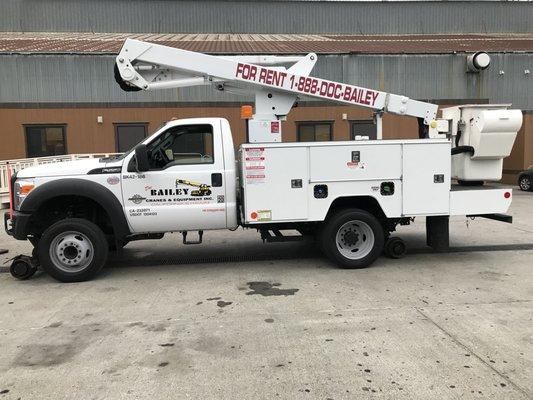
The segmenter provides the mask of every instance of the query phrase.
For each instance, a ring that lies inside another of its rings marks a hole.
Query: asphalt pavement
[[[397,232],[408,244],[408,256],[397,261],[382,257],[371,267],[363,270],[340,270],[322,257],[312,242],[263,244],[255,231],[206,232],[203,246],[184,246],[179,235],[168,235],[162,240],[130,243],[120,255],[114,255],[96,280],[65,285],[40,272],[28,281],[15,281],[4,267],[0,276],[0,399],[284,399],[533,399],[533,194],[515,191],[511,213],[514,217],[513,225],[484,219],[452,218],[451,229],[451,252],[434,254],[425,246],[424,219]],[[0,256],[0,262],[31,250],[29,243],[14,241],[1,232],[0,247],[11,251]]]

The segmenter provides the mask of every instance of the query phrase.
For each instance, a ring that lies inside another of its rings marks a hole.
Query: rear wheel
[[[105,236],[101,229],[92,222],[82,219],[67,219],[55,223],[44,232],[38,244],[38,253],[40,264],[45,271],[57,280],[64,282],[77,282],[91,279],[99,272],[106,262],[108,254],[108,244]]]
[[[530,191],[532,190],[532,186],[531,179],[529,176],[523,176],[519,178],[519,186],[522,191]]]
[[[384,241],[384,231],[379,221],[371,214],[362,210],[353,209],[342,211],[330,218],[326,223],[321,235],[322,248],[327,256],[343,268],[364,268],[372,264],[381,253],[383,249]]]

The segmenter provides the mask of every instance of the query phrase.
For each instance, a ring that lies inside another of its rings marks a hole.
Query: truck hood
[[[17,173],[17,178],[53,177],[62,176],[68,176],[85,175],[90,171],[96,169],[120,166],[122,165],[122,160],[119,160],[111,162],[102,162],[101,159],[94,158],[92,159],[87,159],[72,161],[51,163],[25,168],[21,170]]]

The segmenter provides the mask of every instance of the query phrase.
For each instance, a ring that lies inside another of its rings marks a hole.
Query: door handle
[[[214,187],[221,187],[222,185],[222,174],[220,173],[212,173],[211,176],[211,186]]]

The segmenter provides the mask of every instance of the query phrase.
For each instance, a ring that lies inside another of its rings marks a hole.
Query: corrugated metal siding
[[[419,99],[487,99],[493,102],[512,102],[515,106],[525,109],[533,109],[533,76],[523,73],[533,65],[533,54],[499,54],[491,54],[492,60],[490,68],[479,74],[470,74],[465,72],[465,55],[362,55],[320,56],[313,72],[314,76],[378,89]],[[218,92],[209,87],[199,87],[180,90],[164,90],[153,92],[124,93],[113,80],[113,56],[48,55],[0,55],[0,103],[42,103],[47,102],[70,103],[163,102],[191,102],[248,101],[240,97]]]
[[[533,8],[530,2],[491,2],[479,1],[457,2],[324,2],[210,1],[132,0],[57,0],[53,1],[31,0],[3,0],[0,5],[0,31],[7,31],[144,32],[181,33],[319,33],[382,34],[471,33],[508,32],[525,33],[530,32],[533,18]]]
[[[151,92],[142,92],[128,93],[121,90],[114,80],[113,68],[115,60],[115,56],[45,55],[0,55],[0,81],[3,85],[0,89],[0,103],[45,103],[49,102],[68,103],[166,102],[189,101],[241,101],[240,97],[232,97],[208,88],[191,88],[180,90],[162,90]]]

